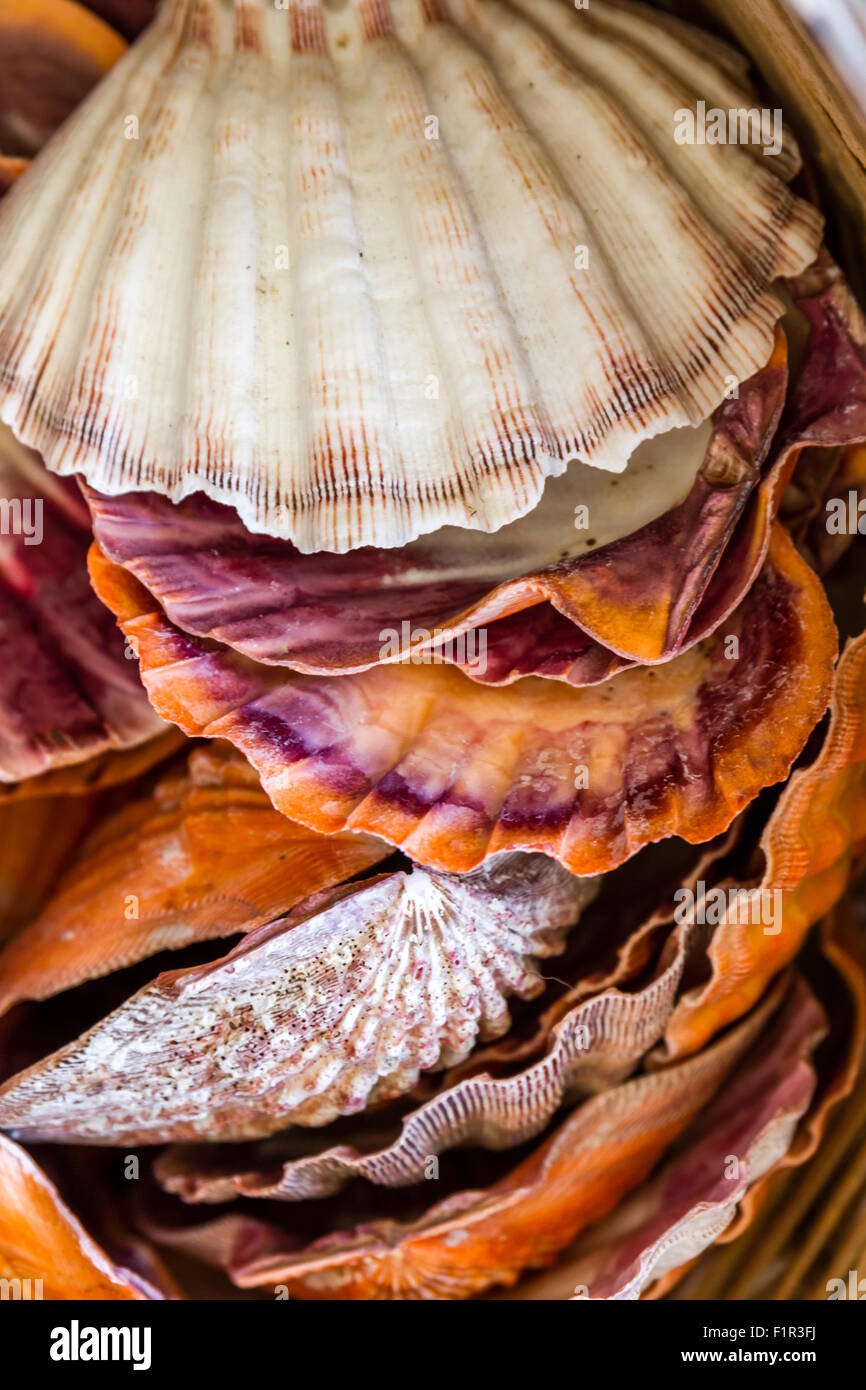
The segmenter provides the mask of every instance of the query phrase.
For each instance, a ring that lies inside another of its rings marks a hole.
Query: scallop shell
[[[198,495],[176,504],[152,492],[106,497],[86,488],[97,541],[112,560],[125,566],[152,593],[172,622],[194,636],[213,638],[258,661],[313,674],[346,674],[383,661],[420,660],[435,653],[484,684],[504,684],[532,673],[578,685],[597,683],[631,664],[661,662],[707,636],[746,594],[765,557],[772,521],[783,495],[786,521],[791,514],[793,490],[784,491],[796,461],[798,495],[804,484],[802,450],[823,461],[822,484],[843,445],[848,471],[836,474],[835,497],[861,482],[855,457],[866,432],[866,337],[861,312],[828,257],[794,287],[806,341],[796,345],[796,378],[784,429],[777,428],[786,388],[785,344],[781,332],[772,359],[714,414],[709,442],[697,468],[708,425],[659,437],[639,447],[624,475],[610,475],[573,462],[564,476],[549,483],[537,509],[489,537],[452,527],[393,551],[363,548],[344,556],[303,556],[291,543],[248,532],[233,510]],[[839,550],[851,537],[829,537],[820,493],[812,498],[816,548]],[[587,507],[586,528],[575,526],[576,507]],[[792,309],[785,326],[795,336]]]
[[[845,650],[836,676],[830,727],[822,751],[809,769],[796,773],[783,792],[761,841],[768,868],[759,888],[783,887],[784,916],[778,936],[724,917],[716,928],[708,952],[713,967],[710,978],[682,997],[667,1022],[667,1058],[695,1051],[761,997],[773,976],[792,958],[810,925],[830,907],[849,879],[852,852],[866,834],[866,822],[857,810],[866,804],[863,784],[866,641],[866,634]],[[618,1016],[606,1001],[625,998],[613,991],[586,1002],[560,1019],[546,1057],[512,1078],[471,1077],[445,1090],[407,1120],[399,1140],[382,1151],[357,1154],[343,1146],[286,1165],[278,1181],[271,1160],[264,1176],[251,1172],[196,1173],[195,1161],[179,1156],[161,1165],[170,1189],[191,1200],[222,1201],[234,1191],[246,1196],[281,1196],[293,1200],[326,1194],[353,1175],[384,1183],[418,1180],[418,1162],[470,1134],[474,1143],[499,1145],[522,1140],[527,1115],[546,1115],[563,1098],[559,1085],[574,1073],[569,1068],[590,1069],[598,1062],[593,1050],[577,1059],[571,1049],[579,1024]],[[676,954],[659,981],[679,978],[683,964]],[[631,1001],[635,1012],[652,1002],[636,994]],[[664,922],[664,913],[658,913],[648,924]],[[704,878],[707,868],[703,861],[697,877]]]
[[[167,0],[151,27],[65,127],[0,209],[0,415],[59,472],[81,472],[104,493],[150,488],[177,500],[198,489],[236,508],[250,529],[292,539],[302,552],[399,545],[447,524],[492,531],[530,510],[570,457],[617,472],[645,438],[706,419],[727,393],[766,362],[782,305],[771,282],[807,267],[819,248],[820,216],[785,184],[800,159],[788,134],[774,157],[755,145],[678,143],[676,121],[699,101],[748,108],[753,102],[731,60],[687,29],[602,0],[581,11],[550,0],[352,0],[337,13],[315,0],[291,0],[285,11],[259,0]]]
[[[474,1075],[444,1089],[404,1119],[399,1137],[383,1148],[361,1150],[345,1144],[284,1163],[278,1177],[272,1153],[263,1159],[264,1171],[232,1168],[222,1145],[203,1152],[201,1145],[183,1146],[160,1157],[154,1169],[163,1187],[191,1202],[220,1202],[239,1196],[295,1201],[332,1195],[355,1177],[382,1186],[404,1186],[423,1180],[430,1160],[457,1146],[469,1144],[497,1150],[511,1148],[540,1133],[564,1100],[610,1087],[625,1078],[662,1035],[687,963],[696,957],[697,929],[687,924],[671,936],[651,982],[632,995],[614,989],[603,992],[575,1007],[555,1030],[548,1052],[541,1060],[509,1077]]]
[[[178,949],[198,941],[247,932],[296,906],[302,900],[370,868],[389,854],[387,845],[368,836],[348,834],[328,838],[291,822],[274,810],[250,765],[229,746],[216,744],[194,749],[182,766],[168,769],[154,787],[98,823],[38,915],[0,954],[0,1014],[22,999],[41,999],[127,966],[160,951]]]
[[[659,667],[624,671],[601,686],[580,690],[531,678],[501,689],[483,687],[444,665],[382,665],[348,677],[311,677],[259,665],[225,648],[178,632],[130,573],[92,552],[91,578],[139,654],[141,675],[155,708],[191,736],[227,737],[256,767],[275,806],[291,818],[328,833],[349,828],[379,835],[430,868],[464,873],[500,850],[538,850],[557,856],[572,873],[607,872],[649,842],[674,834],[699,843],[721,832],[761,789],[783,778],[827,703],[838,644],[823,587],[776,523],[764,568],[740,606],[707,641]],[[776,737],[765,736],[770,716]]]
[[[106,751],[129,748],[155,738],[165,727],[148,704],[134,661],[127,659],[123,641],[88,584],[86,558],[90,537],[89,517],[75,485],[48,474],[37,456],[19,444],[8,430],[0,425],[0,786],[82,762]]]
[[[82,1037],[0,1088],[0,1127],[14,1129],[22,1138],[69,1139],[118,1144],[185,1138],[244,1138],[266,1134],[292,1123],[319,1125],[410,1089],[423,1069],[447,1066],[467,1055],[477,1037],[496,1036],[509,1028],[508,995],[529,996],[544,987],[533,958],[557,952],[596,884],[573,878],[545,857],[508,856],[467,878],[398,872],[313,898],[289,916],[252,933],[222,961],[161,976]]]
[[[387,659],[395,661],[546,599],[559,604],[574,624],[584,616],[577,574],[592,554],[603,565],[619,540],[646,531],[681,505],[692,522],[707,510],[706,537],[688,527],[696,587],[709,573],[733,518],[742,508],[758,477],[750,439],[717,488],[709,481],[718,470],[717,449],[710,447],[708,423],[649,440],[637,449],[624,475],[613,475],[573,461],[564,476],[551,481],[534,511],[489,536],[449,526],[404,547],[387,550],[364,547],[344,555],[302,554],[292,543],[248,531],[234,510],[198,495],[176,504],[154,492],[107,496],[85,487],[96,539],[112,560],[126,566],[157,598],[172,621],[192,635],[217,638],[256,660],[314,674],[347,674]],[[775,371],[765,394],[768,415],[784,401],[784,372]],[[383,656],[384,635],[392,633],[393,656]],[[585,507],[586,527],[575,525],[576,508]]]

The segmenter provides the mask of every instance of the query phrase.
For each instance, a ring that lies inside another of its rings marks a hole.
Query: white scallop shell
[[[641,439],[705,419],[729,389],[765,363],[782,307],[770,282],[805,267],[817,252],[821,218],[782,181],[799,163],[789,135],[774,156],[757,145],[677,143],[678,112],[754,105],[728,56],[687,29],[602,0],[581,11],[558,0],[336,0],[166,0],[156,21],[40,156],[0,211],[0,415],[59,472],[81,471],[104,493],[151,488],[178,499],[198,489],[235,506],[250,529],[290,538],[304,551],[399,545],[448,523],[491,531],[527,512],[571,456],[619,472]]]
[[[270,1133],[290,1123],[319,1125],[410,1089],[422,1070],[454,1065],[468,1055],[477,1039],[499,1036],[509,1028],[508,995],[531,996],[544,987],[534,959],[562,951],[567,932],[597,890],[598,879],[573,877],[543,855],[515,853],[466,876],[401,871],[309,900],[305,910],[252,932],[230,955],[212,964],[160,976],[78,1040],[8,1082],[0,1093],[0,1125],[24,1136],[109,1143],[187,1138],[241,1139]]]

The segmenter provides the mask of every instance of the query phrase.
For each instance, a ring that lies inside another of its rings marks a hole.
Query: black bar
[[[466,1352],[475,1353],[488,1376],[491,1359],[503,1354],[508,1369],[508,1345],[522,1344],[541,1375],[543,1363],[552,1357],[560,1375],[570,1366],[576,1381],[607,1360],[609,1375],[620,1384],[634,1376],[683,1370],[697,1381],[712,1366],[735,1373],[742,1367],[760,1366],[765,1373],[799,1367],[823,1376],[858,1365],[864,1322],[855,1310],[841,1307],[858,1295],[815,1303],[732,1302],[692,1303],[678,1301],[623,1303],[568,1301],[553,1305],[484,1303],[426,1307],[416,1325],[417,1310],[283,1299],[218,1304],[186,1301],[126,1303],[4,1301],[0,1306],[0,1335],[6,1367],[25,1366],[38,1378],[59,1379],[86,1372],[88,1378],[132,1374],[136,1382],[168,1373],[195,1377],[194,1390],[242,1377],[242,1390],[254,1380],[292,1383],[318,1374],[334,1380],[343,1364],[354,1379],[360,1373],[377,1384],[384,1375],[413,1374],[399,1334],[413,1331],[412,1346],[429,1375],[435,1366],[452,1381],[456,1371],[466,1377]],[[439,1328],[454,1334],[444,1340],[436,1335]],[[418,1328],[428,1340],[417,1340]]]

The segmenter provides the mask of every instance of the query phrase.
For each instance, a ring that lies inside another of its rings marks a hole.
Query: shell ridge
[[[155,485],[177,474],[178,433],[182,421],[190,368],[192,323],[195,311],[195,268],[201,257],[206,178],[213,165],[184,158],[185,146],[170,144],[171,133],[180,126],[186,132],[208,128],[215,104],[208,87],[208,43],[195,43],[192,48],[177,46],[164,69],[159,94],[140,112],[142,158],[128,169],[124,186],[113,195],[116,214],[110,221],[110,242],[93,287],[88,320],[87,347],[72,378],[64,408],[64,437],[73,437],[68,420],[80,415],[87,424],[82,436],[87,447],[113,457],[107,481],[122,486],[126,462],[131,456],[130,428],[133,419],[141,431],[141,446],[134,451],[145,483]],[[169,253],[154,240],[148,229],[148,211],[156,200],[157,183],[183,219],[183,230]],[[126,324],[140,322],[145,314],[156,326],[154,343],[146,360],[127,355]],[[158,304],[144,303],[133,267],[151,268],[158,264],[162,291]],[[163,458],[157,458],[152,440],[154,410],[164,410],[175,439]],[[142,366],[151,373],[147,399],[142,401],[139,376]],[[125,401],[121,381],[125,367],[132,385],[131,399]],[[80,460],[73,455],[66,467],[73,472]],[[172,352],[163,351],[163,340],[175,344]],[[99,335],[100,321],[109,325]]]
[[[546,142],[542,142],[537,128],[532,128],[514,93],[503,81],[501,69],[494,56],[454,29],[473,57],[473,67],[464,67],[460,74],[468,80],[477,110],[482,113],[490,139],[501,131],[501,122],[507,118],[526,158],[530,161],[535,186],[552,200],[550,208],[543,207],[537,194],[535,216],[545,230],[557,260],[564,264],[564,251],[573,255],[575,243],[589,242],[592,256],[603,255],[604,267],[600,277],[605,290],[616,280],[613,266],[592,231],[580,200],[576,200],[560,165]],[[599,372],[592,364],[597,358],[592,352],[579,364],[586,373],[585,397],[589,418],[583,428],[576,428],[572,410],[560,406],[561,417],[554,428],[548,405],[543,426],[550,457],[564,463],[570,456],[586,456],[593,443],[598,442],[612,407],[604,405],[592,377]],[[604,354],[604,327],[599,319],[601,309],[608,318],[614,313],[612,304],[605,296],[594,310],[583,292],[576,274],[571,272],[563,283],[577,300],[583,322]],[[503,160],[513,168],[512,178],[527,177],[518,162],[517,148],[503,150]],[[549,394],[553,373],[540,373],[541,361],[536,367],[529,358],[535,384],[544,376]],[[616,339],[625,336],[625,327],[615,315],[609,324]],[[566,245],[566,217],[578,220]],[[633,321],[628,326],[638,334],[638,325]],[[472,182],[464,175],[467,189]]]
[[[44,351],[30,338],[43,315],[60,295],[51,293],[46,260],[53,256],[63,266],[75,256],[75,239],[67,236],[59,214],[62,205],[65,218],[104,182],[110,181],[113,166],[104,153],[112,148],[109,130],[118,120],[120,99],[98,123],[93,120],[99,104],[89,99],[75,113],[40,157],[44,168],[57,171],[51,218],[35,246],[32,237],[18,234],[18,208],[26,220],[28,203],[26,183],[17,192],[22,195],[18,205],[10,197],[4,205],[4,218],[8,212],[10,223],[4,243],[4,265],[16,285],[0,314],[0,379],[14,389],[36,373],[20,398],[0,402],[1,417],[21,434],[33,432],[37,448],[54,428],[64,429],[64,410],[54,402],[58,395],[65,401],[66,390],[60,381],[44,401],[37,401],[39,386],[58,344],[52,334]],[[121,84],[121,77],[131,74],[132,91],[146,86],[151,45],[131,49],[100,88],[103,98]],[[104,152],[102,160],[92,164],[82,178],[70,156],[67,175],[63,178],[64,162],[83,140],[90,150],[95,139]],[[59,316],[61,338],[65,317],[72,303],[82,302],[85,292],[85,276],[79,273],[73,281]],[[110,240],[112,229],[107,221],[88,247],[88,256]],[[14,317],[27,293],[32,299],[27,322],[14,329]],[[120,197],[116,182],[109,188],[108,199]],[[116,135],[114,145],[118,160],[123,147]],[[64,450],[73,446],[61,441]],[[75,469],[58,467],[59,472]]]
[[[672,138],[675,112],[693,105],[706,94],[691,75],[679,74],[648,54],[634,36],[619,36],[613,45],[607,40],[597,8],[579,12],[581,43],[557,0],[508,0],[509,8],[531,16],[567,54],[570,61],[605,91],[609,99],[623,106],[673,180],[684,186],[673,162],[695,147],[677,144]],[[770,167],[755,143],[707,145],[708,155],[690,159],[688,169],[703,218],[735,246],[744,243],[764,281],[787,273],[788,260],[778,264],[779,255],[786,250],[782,233],[787,219],[803,208],[773,171],[782,172],[784,157],[784,177],[792,176],[799,166],[799,151],[793,159],[785,158],[794,138],[786,127],[781,151]],[[748,181],[760,206],[733,205],[719,182],[736,168]],[[751,106],[755,96],[744,89],[738,102]],[[713,161],[714,169],[704,169],[704,157]],[[743,163],[743,155],[750,157],[751,168]],[[750,273],[740,257],[744,277]],[[818,211],[809,208],[810,223]],[[669,97],[672,106],[667,113],[665,103]],[[665,113],[672,118],[662,125]],[[746,242],[747,227],[751,238]]]
[[[460,315],[443,318],[443,257],[433,244],[428,215],[420,209],[420,194],[416,194],[413,233],[407,243],[419,278],[429,289],[420,307],[437,351],[437,380],[444,381],[452,415],[460,421],[466,462],[457,462],[458,474],[444,493],[425,458],[423,474],[431,474],[437,501],[461,495],[471,515],[493,529],[502,522],[495,494],[488,491],[489,477],[508,464],[528,463],[528,475],[514,481],[521,489],[521,508],[533,506],[544,482],[534,455],[550,443],[550,431],[537,420],[539,388],[508,311],[506,298],[463,173],[450,150],[447,132],[438,128],[434,139],[417,140],[423,123],[423,112],[436,109],[420,49],[411,45],[405,24],[395,25],[387,40],[419,102],[415,138],[432,170],[425,177],[424,191],[429,198],[431,177],[441,191],[442,223],[448,223],[448,241],[453,233],[464,250],[465,269],[461,272],[455,253],[447,270],[455,287],[468,294],[470,269],[474,262],[494,284],[494,294],[473,301],[471,315],[465,301]],[[458,381],[466,391],[467,370],[476,366],[454,352],[463,318],[468,318],[470,338],[494,358],[487,370],[505,392],[505,400],[494,399],[491,418],[507,421],[492,447],[479,434],[458,394]],[[428,253],[437,253],[437,260],[427,273],[421,259],[423,235]],[[408,228],[405,176],[398,179],[404,223]],[[460,460],[452,429],[448,446]],[[476,269],[471,280],[479,289],[484,281]],[[414,40],[425,48],[426,33]],[[390,112],[392,125],[399,113]],[[515,398],[514,386],[522,387]],[[530,423],[521,424],[528,414]]]
[[[434,1098],[403,1120],[399,1138],[387,1147],[368,1154],[345,1145],[286,1164],[279,1184],[256,1187],[253,1175],[240,1174],[225,1180],[239,1196],[278,1196],[289,1200],[330,1195],[356,1175],[377,1185],[402,1186],[420,1179],[429,1158],[469,1141],[494,1149],[513,1147],[542,1130],[556,1109],[576,1094],[575,1085],[582,1078],[579,1093],[603,1088],[621,1078],[662,1035],[687,959],[694,946],[692,927],[679,931],[676,953],[664,972],[637,996],[611,989],[582,1003],[557,1025],[546,1056],[515,1076],[497,1079],[486,1074],[469,1078]],[[195,1196],[187,1188],[166,1184],[189,1200],[222,1200],[226,1194],[218,1182],[216,1191]]]

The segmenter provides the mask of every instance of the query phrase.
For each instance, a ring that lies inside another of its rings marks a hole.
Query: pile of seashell
[[[232,1285],[300,1299],[633,1298],[663,1294],[704,1248],[743,1229],[774,1176],[812,1153],[831,1109],[850,1090],[865,1041],[863,944],[834,917],[866,838],[866,638],[859,531],[866,490],[866,321],[823,244],[823,225],[791,131],[748,120],[735,138],[701,138],[699,116],[757,109],[746,60],[725,44],[658,11],[614,0],[207,0],[0,0],[0,445],[0,1274],[42,1279],[52,1299],[223,1297]]]

